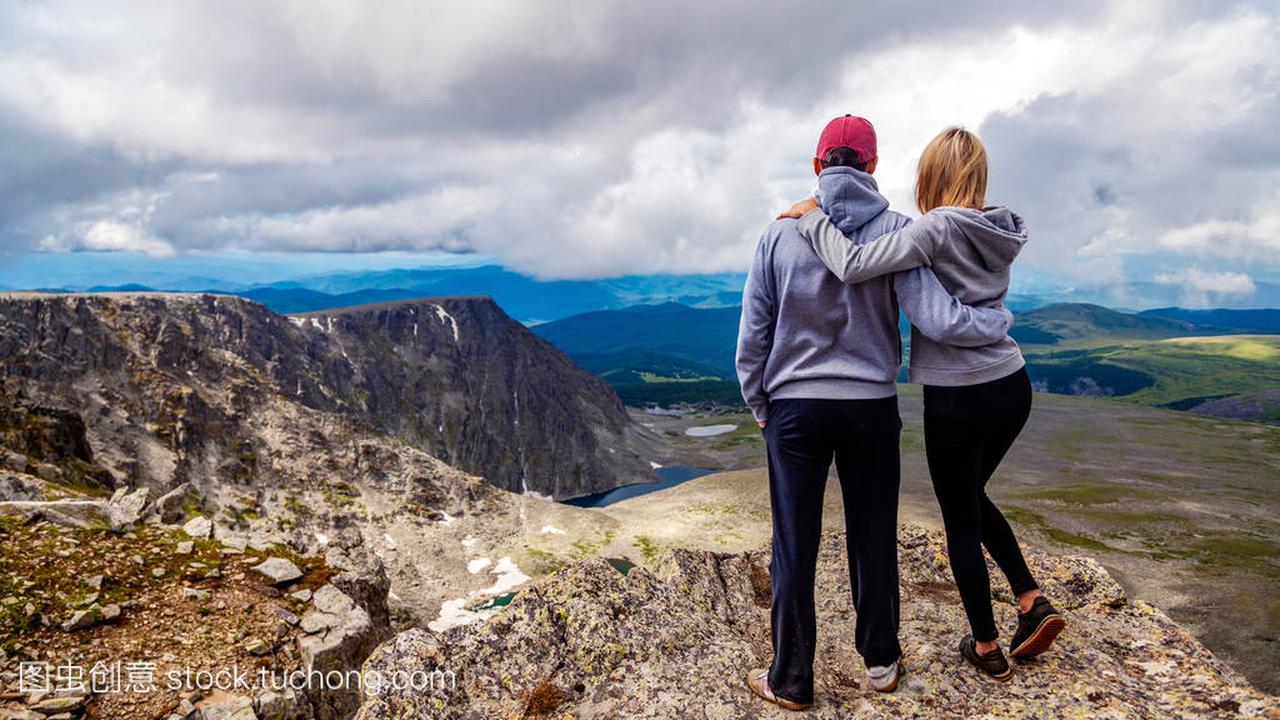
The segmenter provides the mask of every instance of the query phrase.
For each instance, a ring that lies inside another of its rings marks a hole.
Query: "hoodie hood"
[[[847,167],[833,167],[823,170],[818,177],[818,186],[815,192],[815,199],[833,223],[846,235],[854,235],[858,229],[884,212],[889,206],[889,201],[879,193],[877,183],[869,174]]]
[[[945,215],[964,239],[973,247],[987,269],[994,272],[1003,270],[1009,267],[1027,241],[1027,232],[1023,219],[1007,207],[998,206],[976,210],[967,208],[949,207],[936,208],[933,212]]]

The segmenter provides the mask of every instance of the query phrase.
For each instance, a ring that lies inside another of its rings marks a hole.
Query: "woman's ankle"
[[[979,641],[975,639],[974,643],[976,652],[983,655],[999,649],[999,645],[997,641]]]
[[[1041,594],[1038,588],[1021,593],[1017,598],[1020,612],[1024,613],[1030,610],[1035,600]]]

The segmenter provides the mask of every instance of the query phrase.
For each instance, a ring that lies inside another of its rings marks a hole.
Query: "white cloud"
[[[396,1],[365,6],[342,2],[111,4],[57,0],[0,9],[0,151],[21,159],[0,182],[0,242],[43,251],[134,250],[159,255],[197,249],[298,251],[475,250],[539,275],[560,277],[744,269],[760,228],[813,185],[808,163],[816,135],[829,116],[848,111],[867,114],[880,131],[880,185],[899,209],[910,210],[915,158],[933,133],[953,122],[981,130],[992,154],[992,201],[1010,203],[1028,219],[1034,237],[1022,261],[1090,280],[1123,278],[1131,258],[1175,254],[1222,273],[1216,262],[1249,262],[1273,272],[1280,263],[1280,142],[1273,137],[1280,115],[1280,35],[1275,8],[1206,9],[1174,2],[1097,6],[1089,2],[918,6],[864,4],[851,14],[841,5],[637,4],[611,0],[582,7],[480,0],[457,8]]]
[[[1196,292],[1204,292],[1251,295],[1257,289],[1251,278],[1246,274],[1231,272],[1209,272],[1193,267],[1177,273],[1161,273],[1156,275],[1156,281],[1162,284],[1179,285]]]

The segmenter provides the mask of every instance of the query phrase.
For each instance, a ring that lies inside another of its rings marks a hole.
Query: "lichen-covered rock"
[[[748,668],[766,665],[770,657],[767,551],[732,555],[676,550],[650,571],[638,567],[624,577],[603,559],[588,560],[569,567],[531,586],[489,622],[435,634],[419,629],[405,631],[378,648],[365,664],[366,676],[431,678],[430,688],[369,687],[358,719],[556,717],[593,718],[743,718],[796,717],[753,698],[742,681]],[[1120,586],[1092,559],[1030,553],[1029,562],[1046,591],[1065,612],[1070,625],[1053,650],[1038,660],[1017,663],[1014,681],[996,685],[962,665],[955,648],[966,627],[940,534],[907,527],[900,535],[902,630],[907,675],[896,693],[884,696],[865,687],[862,664],[853,647],[853,615],[841,534],[824,536],[818,572],[819,647],[815,666],[818,703],[806,718],[1280,717],[1280,701],[1257,691],[1157,608],[1126,599]],[[1005,591],[1003,603],[997,593],[997,622],[1010,633],[1017,614]]]

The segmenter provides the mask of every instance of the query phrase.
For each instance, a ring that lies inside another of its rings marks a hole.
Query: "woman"
[[[1040,592],[1007,521],[985,493],[986,484],[1028,419],[1033,394],[1020,351],[1011,337],[983,347],[958,347],[934,341],[912,328],[910,381],[923,384],[926,450],[933,486],[943,515],[950,563],[971,629],[959,645],[962,656],[987,675],[1004,681],[1013,674],[998,644],[983,545],[1008,579],[1019,605],[1018,624],[1009,647],[1012,657],[1031,657],[1047,651],[1067,623]],[[977,137],[962,128],[949,128],[930,141],[920,158],[915,200],[924,217],[909,226],[859,246],[850,242],[811,199],[798,204],[783,216],[800,218],[798,228],[830,270],[849,284],[927,264],[947,288],[964,303],[975,306],[1000,306],[1007,293],[1011,264],[1027,238],[1022,218],[1004,207],[984,207],[987,176],[986,151]]]

